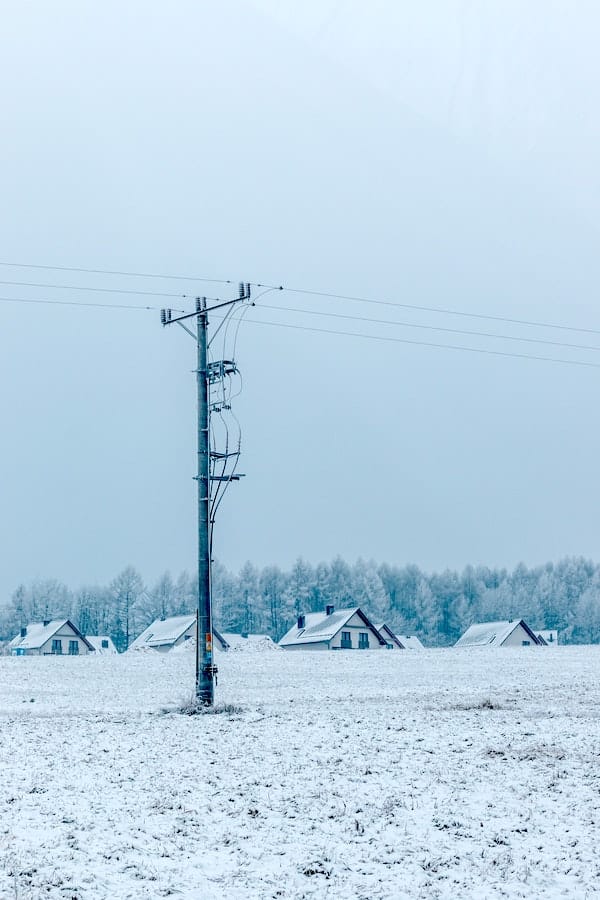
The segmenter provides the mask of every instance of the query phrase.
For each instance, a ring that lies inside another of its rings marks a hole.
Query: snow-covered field
[[[161,712],[190,695],[193,678],[193,653],[139,654],[96,658],[0,658],[0,898],[183,898],[201,900],[240,898],[456,898],[591,897],[600,891],[600,647],[551,649],[399,652],[221,654],[219,702],[238,705],[240,710],[192,717]]]

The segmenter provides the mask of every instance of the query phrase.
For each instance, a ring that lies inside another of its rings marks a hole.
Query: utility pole
[[[206,308],[206,299],[196,300],[197,322],[197,471],[198,533],[198,601],[196,647],[196,694],[198,701],[204,705],[211,706],[214,702],[214,687],[213,680],[217,674],[213,663],[212,634],[212,603],[210,577],[211,558],[210,545],[210,457],[207,356],[207,334],[208,324]]]
[[[201,705],[210,706],[214,705],[214,688],[216,680],[217,668],[214,664],[211,581],[212,529],[214,513],[211,509],[211,481],[227,482],[239,479],[239,475],[211,475],[211,456],[222,458],[223,454],[211,454],[210,437],[210,384],[226,371],[226,361],[208,364],[208,314],[213,310],[232,306],[250,299],[250,284],[240,283],[238,297],[229,301],[217,301],[208,309],[205,296],[196,298],[196,310],[192,313],[174,316],[171,309],[161,309],[161,322],[163,326],[178,323],[197,343],[197,365],[195,370],[197,385],[197,487],[198,531],[198,588],[195,691],[197,700]],[[183,322],[196,317],[196,332],[192,330]]]

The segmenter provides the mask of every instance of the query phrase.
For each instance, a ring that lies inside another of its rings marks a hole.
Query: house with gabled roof
[[[387,642],[359,607],[355,607],[336,611],[333,605],[328,605],[324,612],[315,612],[299,616],[296,623],[279,642],[279,646],[286,650],[334,650],[357,649],[376,649],[385,648]]]
[[[415,635],[397,635],[398,639],[402,645],[403,649],[417,650],[421,650],[425,649],[422,643],[419,638]]]
[[[60,655],[79,656],[94,652],[94,647],[69,619],[56,619],[30,624],[21,628],[20,632],[9,644],[10,653],[17,656],[32,655]]]
[[[405,649],[402,643],[389,626],[384,623],[382,623],[375,626],[377,630],[385,640],[387,649]]]
[[[92,644],[96,655],[118,655],[118,651],[110,636],[106,635],[86,635],[86,640]]]
[[[162,652],[167,652],[187,642],[196,640],[196,614],[191,615],[178,616],[161,619],[157,619],[148,626],[130,645],[129,650],[145,650],[150,649]],[[227,650],[228,646],[225,640],[213,626],[213,634],[215,647],[221,650]]]
[[[507,647],[538,646],[542,643],[523,619],[515,620],[472,624],[456,643],[454,647]]]

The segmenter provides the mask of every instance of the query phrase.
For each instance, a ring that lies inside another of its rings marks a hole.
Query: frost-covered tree
[[[373,618],[379,621],[386,618],[389,608],[387,595],[376,565],[374,561],[366,562],[359,558],[352,570],[352,605],[360,606],[364,610]]]
[[[110,635],[114,614],[113,610],[114,604],[114,599],[110,590],[104,587],[92,586],[86,586],[81,588],[75,593],[73,617],[77,626],[84,635]]]
[[[243,565],[238,578],[238,588],[240,604],[238,622],[239,626],[238,630],[245,634],[251,633],[260,619],[260,609],[259,572],[249,561]]]
[[[111,633],[116,646],[121,651],[127,650],[137,630],[136,625],[136,605],[144,589],[144,585],[141,576],[134,567],[128,566],[111,582],[110,589],[114,599],[114,609]]]
[[[213,612],[215,624],[219,631],[235,631],[239,623],[239,607],[237,579],[222,565],[217,561],[212,565],[211,585],[213,601]]]
[[[338,556],[331,563],[329,567],[329,574],[327,590],[328,596],[328,602],[338,608],[343,608],[353,606],[353,586],[352,571],[348,563]]]
[[[314,596],[314,573],[312,567],[301,557],[297,557],[288,578],[285,596],[285,614],[287,626],[300,615],[312,610],[311,600]]]
[[[284,604],[287,581],[279,567],[275,566],[267,566],[260,575],[259,586],[262,598],[262,607],[266,617],[266,630],[277,640],[285,633]]]
[[[575,623],[572,628],[572,637],[575,642],[582,643],[600,643],[600,570],[597,569],[590,581],[588,586],[578,599],[575,610]]]
[[[361,605],[372,618],[382,618],[400,633],[418,633],[430,644],[449,644],[473,622],[523,617],[534,627],[558,628],[561,642],[599,642],[600,568],[584,558],[569,558],[532,569],[521,564],[512,571],[467,566],[461,573],[447,571],[428,575],[412,564],[402,567],[359,561],[352,566],[338,556],[331,564],[320,563],[314,568],[300,557],[288,573],[272,565],[260,571],[248,562],[236,576],[217,562],[213,565],[212,582],[215,627],[225,631],[266,631],[278,639],[300,613],[323,609],[328,603],[338,607]],[[20,585],[0,612],[0,640],[13,637],[23,625],[68,615],[84,633],[110,634],[122,650],[151,618],[195,612],[197,604],[197,578],[183,571],[174,584],[168,572],[145,594],[140,575],[129,566],[108,586],[80,587],[74,594],[62,583],[48,579]]]

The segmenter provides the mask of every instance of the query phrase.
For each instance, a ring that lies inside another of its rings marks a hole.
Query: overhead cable
[[[444,307],[437,307],[414,304],[369,297],[281,286],[266,285],[259,283],[251,283],[257,287],[267,287],[271,289],[318,297],[394,307],[424,312],[480,319],[530,327],[539,327],[600,335],[600,329],[585,328],[536,320],[526,320],[503,316],[472,312]]]
[[[51,271],[63,271],[105,275],[109,275],[129,277],[137,277],[161,279],[187,281],[200,281],[219,284],[229,284],[236,283],[236,279],[225,279],[213,278],[205,275],[197,276],[198,275],[189,276],[158,273],[136,272],[78,267],[36,264],[30,263],[19,263],[7,261],[0,261],[0,266],[29,269],[39,269]]]
[[[360,322],[418,329],[462,335],[538,344],[576,350],[600,352],[600,347],[587,345],[574,344],[537,338],[510,335],[466,330],[410,322],[371,318],[340,313],[333,313],[320,310],[311,310],[300,308],[275,306],[262,303],[262,308],[283,312],[290,312],[323,317],[338,318]]]
[[[373,335],[362,333],[350,332],[299,325],[290,323],[272,322],[264,320],[247,319],[247,324],[271,326],[316,333],[345,336],[390,343],[398,343],[409,345],[427,347],[438,349],[460,351],[502,357],[546,362],[590,368],[600,368],[600,364],[581,360],[572,360],[525,354],[521,354],[504,351],[421,341],[402,338]]]

